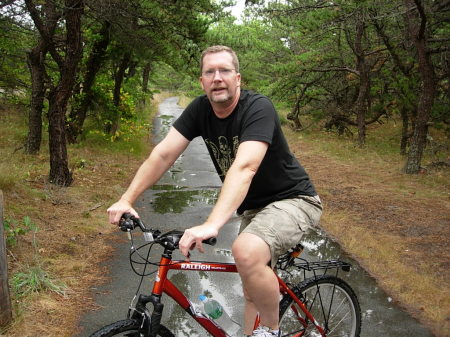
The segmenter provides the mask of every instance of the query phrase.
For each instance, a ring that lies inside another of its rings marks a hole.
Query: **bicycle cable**
[[[130,253],[129,254],[130,265],[133,271],[136,275],[140,276],[140,279],[134,295],[131,301],[128,312],[129,317],[131,310],[135,307],[134,303],[140,291],[145,276],[148,276],[156,272],[156,271],[151,272],[147,274],[145,272],[148,264],[158,265],[149,261],[150,252],[154,243],[147,243],[136,248],[135,249],[134,243],[133,236],[131,232],[127,232],[130,234],[129,237],[131,241]],[[144,248],[145,246],[149,246],[147,253],[147,257],[145,258],[140,254],[139,254],[138,250]],[[139,264],[144,266],[143,272],[141,273],[134,267],[134,263]],[[141,258],[144,262],[137,261],[132,258],[135,253]]]
[[[150,272],[146,274],[147,265],[159,266],[160,265],[149,260],[150,253],[155,242],[146,243],[137,247],[135,247],[134,241],[134,237],[132,233],[130,233],[131,246],[129,256],[130,264],[133,271],[136,275],[143,277],[148,276],[156,272],[156,270]],[[139,250],[143,249],[148,246],[147,256],[145,257],[139,253]],[[143,270],[141,273],[134,265],[145,265]],[[132,258],[136,253],[140,260]]]

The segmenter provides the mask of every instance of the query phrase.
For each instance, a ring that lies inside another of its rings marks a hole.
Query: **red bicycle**
[[[339,260],[309,262],[299,257],[304,247],[299,244],[278,259],[276,270],[280,291],[280,325],[283,336],[358,337],[360,333],[361,315],[359,303],[353,290],[347,283],[338,277],[338,270],[350,271],[350,264]],[[127,319],[110,324],[93,333],[91,337],[123,336],[146,337],[174,337],[173,333],[161,323],[164,305],[161,301],[162,294],[168,295],[202,326],[211,336],[224,337],[229,335],[215,321],[204,314],[186,297],[168,277],[169,270],[236,273],[237,271],[235,264],[229,263],[203,262],[193,261],[189,262],[172,259],[172,254],[178,247],[178,243],[183,235],[183,231],[170,231],[166,233],[146,228],[142,221],[126,213],[120,224],[121,229],[128,232],[131,240],[131,263],[136,262],[132,257],[144,247],[150,245],[147,255],[139,255],[141,264],[155,264],[149,260],[151,248],[154,244],[160,244],[164,249],[159,261],[157,275],[150,295],[140,294],[135,306],[129,310]],[[137,226],[141,229],[148,243],[135,249],[131,233]],[[217,239],[213,238],[203,242],[214,246]],[[153,307],[152,312],[146,307],[150,302]],[[291,283],[292,279],[298,280],[300,276],[301,281]],[[255,327],[259,324],[258,317],[255,322]]]

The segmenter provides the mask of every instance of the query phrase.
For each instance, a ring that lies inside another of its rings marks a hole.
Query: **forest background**
[[[148,112],[154,110],[151,99],[166,91],[192,97],[200,93],[198,60],[201,50],[211,44],[225,44],[236,50],[240,59],[244,87],[266,94],[274,100],[294,148],[302,141],[334,160],[346,160],[347,166],[336,166],[336,179],[352,179],[363,174],[366,180],[379,179],[381,185],[373,188],[386,189],[390,194],[379,196],[382,201],[403,192],[404,185],[418,184],[408,198],[435,212],[421,219],[411,220],[408,229],[419,225],[424,232],[415,236],[417,252],[428,250],[428,255],[414,255],[403,261],[415,260],[413,271],[406,268],[404,274],[389,275],[396,283],[391,285],[370,261],[370,249],[345,241],[349,234],[362,236],[346,227],[332,228],[344,220],[329,217],[324,226],[379,279],[402,304],[439,334],[444,335],[450,323],[448,284],[449,132],[450,2],[445,0],[287,1],[245,1],[246,9],[239,21],[228,12],[234,1],[100,0],[2,0],[0,7],[0,105],[1,137],[0,188],[5,194],[5,226],[14,320],[5,328],[5,333],[18,336],[30,323],[52,332],[50,316],[62,311],[53,296],[61,296],[69,305],[64,315],[68,331],[73,328],[87,296],[86,289],[100,278],[96,263],[110,251],[102,235],[110,231],[100,213],[123,189],[131,172],[148,151],[148,135],[152,124]],[[402,279],[409,271],[433,279],[416,281],[430,286],[420,300],[402,295],[417,292],[415,288],[406,290]],[[383,165],[368,173],[374,156],[382,159]],[[428,241],[427,231],[432,233],[433,242],[418,242],[417,236]],[[334,203],[336,214],[343,214],[344,206]],[[385,178],[393,172],[395,178],[387,186]],[[411,244],[404,235],[397,239]],[[339,197],[330,190],[330,199]],[[399,225],[398,232],[405,233],[405,228]],[[404,246],[393,240],[392,246]]]

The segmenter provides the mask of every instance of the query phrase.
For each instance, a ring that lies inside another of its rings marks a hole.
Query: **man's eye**
[[[214,69],[207,70],[203,72],[203,76],[210,78],[215,76],[216,72],[219,72],[220,76],[227,77],[231,75],[234,69],[223,68],[219,68],[221,69],[213,70]]]

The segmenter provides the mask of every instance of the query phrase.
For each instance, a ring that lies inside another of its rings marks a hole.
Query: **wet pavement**
[[[173,229],[184,229],[202,223],[208,215],[217,197],[221,183],[216,173],[202,140],[196,138],[184,153],[154,188],[145,192],[136,204],[136,208],[144,221],[151,227],[165,231]],[[309,260],[333,259],[340,258],[352,264],[352,269],[349,273],[341,272],[340,276],[348,282],[355,291],[360,302],[362,314],[362,326],[361,337],[404,337],[410,335],[416,337],[429,337],[433,336],[429,331],[403,310],[377,286],[376,282],[354,261],[341,250],[339,246],[323,233],[309,233],[302,241],[306,249],[302,256]],[[103,326],[126,317],[127,311],[141,278],[131,271],[128,255],[130,246],[125,234],[119,231],[114,236],[115,254],[106,264],[110,272],[111,282],[93,289],[96,303],[101,309],[86,313],[80,323],[80,332],[77,336],[84,337]],[[238,322],[242,323],[242,293],[238,274],[195,272],[175,272],[171,273],[171,280],[195,303],[199,304],[198,295],[209,292],[222,304],[227,312]],[[206,332],[201,332],[198,324],[173,303],[171,299],[165,298],[163,322],[177,337],[189,337],[206,336]],[[205,246],[206,254],[193,253],[192,260],[205,260],[225,262],[233,261],[229,249],[238,231],[238,218],[233,218],[222,228],[215,247]],[[154,141],[158,143],[167,132],[172,122],[183,110],[177,105],[178,99],[174,97],[166,100],[160,105],[159,115],[154,122]],[[153,274],[144,279],[141,292],[150,293],[150,285],[154,278]],[[158,259],[162,249],[154,247],[151,254],[152,260]],[[173,258],[182,258],[178,252]]]

